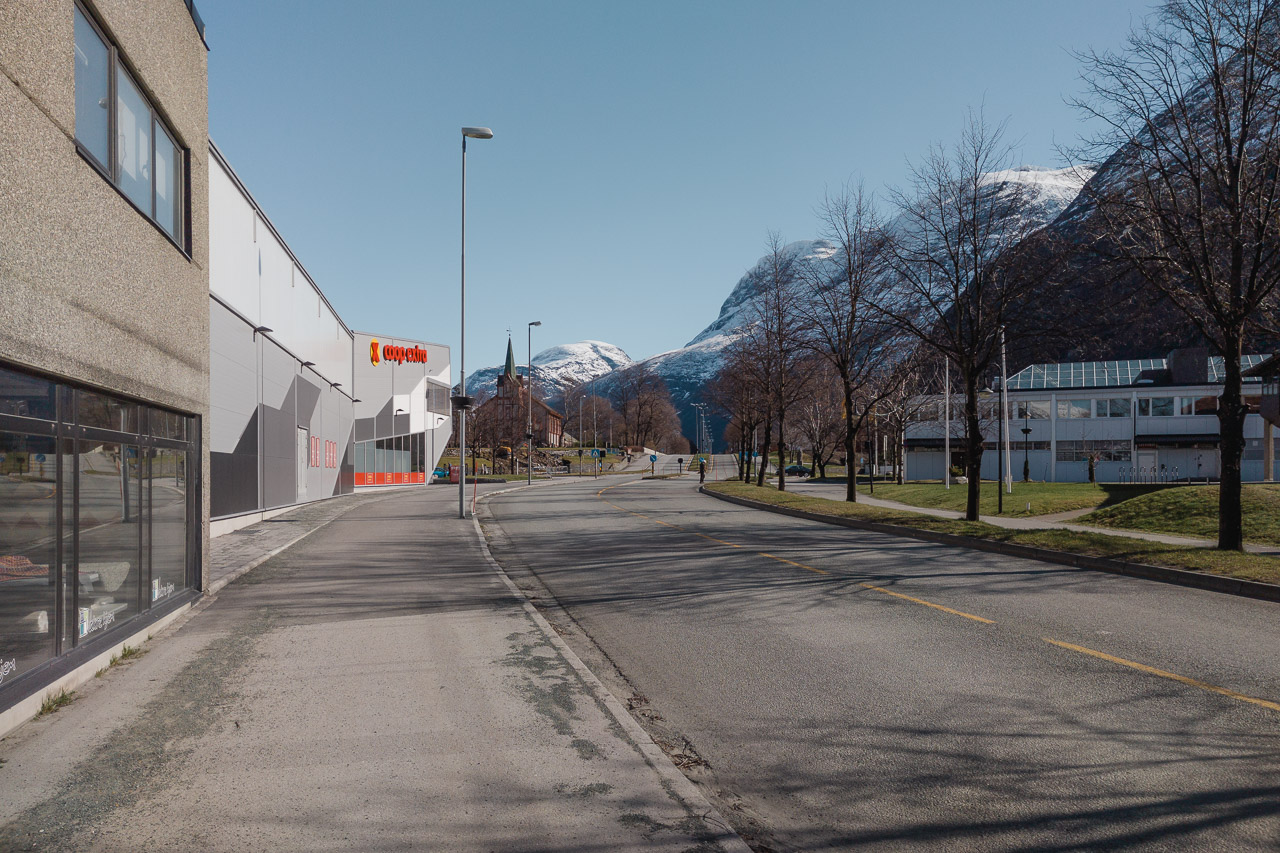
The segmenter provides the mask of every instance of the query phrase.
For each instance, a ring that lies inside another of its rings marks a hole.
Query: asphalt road
[[[494,498],[490,507],[504,546],[494,551],[513,575],[531,571],[626,679],[625,689],[647,697],[642,720],[680,734],[711,769],[694,775],[751,842],[774,849],[1137,850],[1280,850],[1280,607],[1274,604],[829,526],[738,507],[696,493],[696,479],[609,481],[569,483]]]

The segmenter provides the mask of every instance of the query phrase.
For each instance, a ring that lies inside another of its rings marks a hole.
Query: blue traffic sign
[[[34,457],[34,461],[38,463],[43,463],[47,460],[44,454],[37,453]]]
[[[592,458],[598,458],[601,454],[599,450],[593,448],[591,452]]]
[[[652,462],[656,462],[658,457],[656,456],[658,455],[650,455],[650,461]]]

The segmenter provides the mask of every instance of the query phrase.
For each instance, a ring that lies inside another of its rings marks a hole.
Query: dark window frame
[[[169,119],[156,105],[141,82],[142,78],[100,23],[95,15],[82,0],[75,0],[74,6],[106,46],[108,51],[108,163],[104,164],[73,134],[76,150],[122,198],[183,254],[191,262],[191,150],[183,144]],[[127,74],[148,108],[152,125],[150,135],[151,192],[150,211],[143,210],[121,187],[116,173],[118,157],[118,70]],[[174,234],[170,234],[155,218],[156,196],[155,142],[157,129],[164,131],[177,150],[181,171],[181,187],[175,187],[182,195]]]

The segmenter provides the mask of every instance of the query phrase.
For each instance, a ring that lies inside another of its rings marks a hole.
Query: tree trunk
[[[756,484],[758,487],[762,487],[768,465],[768,456],[772,433],[772,418],[766,421],[764,440],[762,446],[765,452],[757,465]]]
[[[1241,463],[1244,446],[1243,428],[1245,412],[1242,399],[1241,352],[1241,334],[1227,337],[1224,355],[1224,387],[1219,401],[1220,443],[1221,453],[1218,549],[1223,550],[1243,551],[1242,508],[1242,480]]]
[[[854,463],[855,439],[854,430],[853,395],[852,388],[845,383],[844,394],[845,422],[846,430],[844,445],[846,454],[846,502],[857,502],[856,480]]]
[[[966,476],[968,477],[965,519],[971,521],[979,521],[979,511],[981,476],[981,464],[983,449],[983,436],[981,431],[978,404],[976,376],[968,375],[965,379],[966,400],[965,405],[966,431]]]
[[[784,429],[785,415],[780,413],[778,421],[778,441],[777,443],[779,456],[778,491],[785,491],[786,485],[786,461],[784,437]]]

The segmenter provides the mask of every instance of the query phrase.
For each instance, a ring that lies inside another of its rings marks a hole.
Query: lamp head
[[[493,133],[491,129],[484,127],[461,127],[462,136],[475,139],[489,139],[493,138]]]
[[[541,321],[533,321],[528,324],[528,325],[532,327],[533,326],[540,326],[542,325]]]

